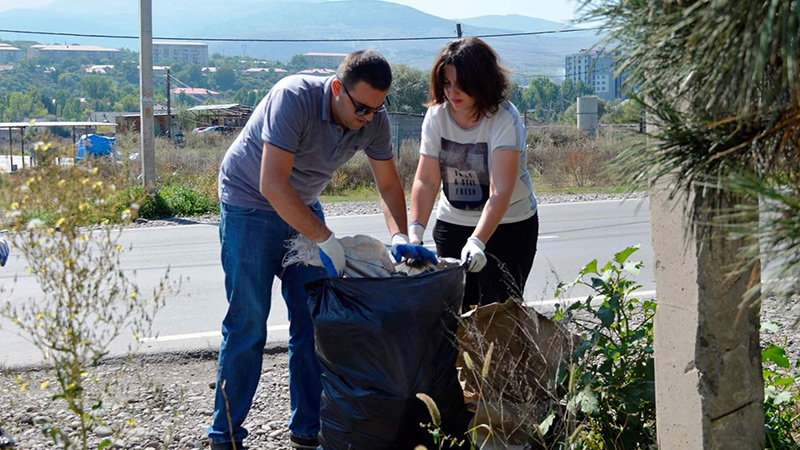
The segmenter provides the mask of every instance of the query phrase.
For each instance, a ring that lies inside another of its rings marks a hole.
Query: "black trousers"
[[[487,264],[482,271],[475,273],[467,273],[464,303],[464,311],[468,310],[473,305],[483,305],[495,302],[505,302],[510,296],[521,300],[527,278],[531,269],[537,249],[539,222],[538,213],[523,221],[506,224],[500,224],[486,245]],[[437,221],[432,234],[440,257],[460,258],[462,248],[474,231],[475,227],[457,225],[439,220]]]

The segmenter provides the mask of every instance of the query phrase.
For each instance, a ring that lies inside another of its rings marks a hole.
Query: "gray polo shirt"
[[[358,131],[345,130],[334,122],[331,112],[331,78],[294,75],[280,80],[259,103],[242,131],[227,150],[220,167],[218,182],[219,197],[221,202],[241,207],[274,210],[260,192],[260,171],[263,146],[265,142],[295,154],[295,158],[289,181],[307,205],[313,204],[332,178],[335,170],[352,158],[357,151],[364,151],[368,157],[377,160],[387,160],[393,157],[390,135],[390,128],[386,112],[375,114],[373,120],[367,123]]]

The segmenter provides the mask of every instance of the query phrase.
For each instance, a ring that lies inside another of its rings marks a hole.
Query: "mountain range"
[[[380,51],[393,63],[403,63],[422,69],[430,67],[436,53],[448,39],[456,37],[456,23],[461,23],[464,36],[522,32],[535,32],[568,29],[569,25],[521,15],[485,16],[452,20],[430,15],[410,7],[380,0],[348,0],[338,1],[316,0],[228,0],[224,2],[208,0],[153,1],[153,32],[155,37],[222,38],[253,39],[354,39],[377,38],[442,37],[446,39],[367,42],[295,42],[265,43],[243,42],[208,42],[210,51],[230,55],[243,55],[266,60],[289,60],[293,55],[308,52],[346,52],[368,47]],[[137,36],[139,24],[138,3],[128,0],[105,0],[99,8],[97,0],[57,0],[45,7],[30,9],[22,7],[0,13],[0,24],[12,29],[92,34]],[[485,38],[501,56],[504,64],[522,76],[563,74],[564,56],[592,46],[600,39],[592,30],[571,33]],[[87,44],[138,49],[138,41],[121,39],[43,36],[3,33],[2,37],[8,40],[36,40],[43,43],[62,43]]]

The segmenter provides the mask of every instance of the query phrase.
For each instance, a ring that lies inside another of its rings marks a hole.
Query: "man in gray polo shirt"
[[[260,376],[274,276],[282,279],[282,293],[289,312],[289,358],[291,418],[289,424],[291,447],[316,449],[321,395],[320,366],[314,351],[314,337],[304,284],[321,277],[341,275],[345,261],[343,250],[334,235],[326,226],[318,196],[330,181],[335,171],[359,151],[366,152],[383,204],[387,225],[396,248],[401,248],[403,257],[418,254],[424,249],[407,245],[408,237],[400,232],[407,229],[405,197],[393,158],[388,118],[383,105],[391,83],[391,70],[385,59],[375,51],[359,51],[346,56],[334,77],[290,76],[278,82],[258,105],[245,127],[227,151],[220,168],[219,178],[221,255],[229,308],[222,325],[223,339],[219,354],[214,417],[207,433],[214,449],[232,448],[231,439],[240,447],[248,432],[242,425],[249,410]],[[325,269],[299,265],[282,268],[281,263],[286,252],[285,242],[300,233],[318,243]]]

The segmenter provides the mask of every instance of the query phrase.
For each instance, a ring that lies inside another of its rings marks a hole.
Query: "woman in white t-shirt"
[[[412,243],[421,243],[439,190],[444,191],[438,203],[433,237],[439,256],[458,258],[469,264],[464,304],[466,309],[471,305],[505,301],[510,297],[521,298],[535,256],[538,236],[537,204],[526,163],[525,127],[515,106],[506,99],[510,85],[506,70],[499,65],[497,55],[485,42],[475,37],[450,42],[439,53],[431,73],[431,101],[423,123],[419,162],[411,194],[411,223],[409,233]]]

